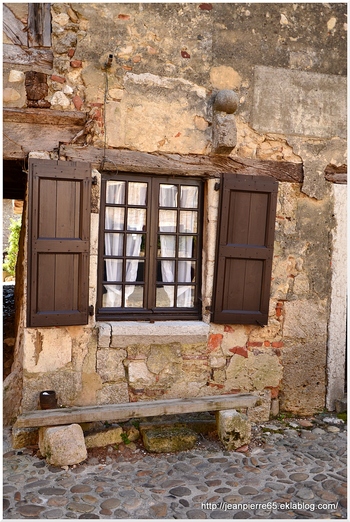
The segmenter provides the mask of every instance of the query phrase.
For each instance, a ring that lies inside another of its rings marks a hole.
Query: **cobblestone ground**
[[[139,445],[117,451],[111,447],[107,448],[103,460],[91,455],[83,464],[62,468],[54,468],[36,456],[32,448],[13,450],[4,444],[3,485],[4,501],[3,519],[158,519],[284,519],[346,519],[346,463],[347,434],[345,425],[337,424],[337,418],[327,421],[290,420],[282,426],[275,421],[254,428],[254,441],[245,452],[227,452],[217,440],[202,439],[192,451],[157,455],[146,453]]]

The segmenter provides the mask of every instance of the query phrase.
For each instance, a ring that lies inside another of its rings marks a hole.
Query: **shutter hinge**
[[[221,190],[220,189],[220,182],[216,182],[214,186],[214,190],[217,191]]]
[[[98,183],[97,176],[93,176],[92,179],[92,185],[97,185]]]
[[[94,314],[94,306],[92,305],[90,305],[88,309],[89,315],[89,316],[93,316]]]
[[[211,312],[212,310],[211,305],[209,305],[205,307],[205,311],[206,310]]]

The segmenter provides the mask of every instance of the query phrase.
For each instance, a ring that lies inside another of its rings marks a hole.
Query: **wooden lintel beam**
[[[41,125],[70,125],[84,126],[87,120],[87,114],[79,111],[61,111],[48,109],[26,108],[22,109],[14,108],[3,108],[3,121],[6,122],[29,123]]]
[[[217,411],[231,409],[252,407],[256,404],[258,397],[248,393],[246,394],[237,394],[206,397],[198,397],[186,399],[174,399],[151,401],[145,401],[128,403],[65,408],[49,410],[40,410],[24,413],[18,417],[14,427],[18,428],[29,427],[52,426],[75,423],[80,423],[96,421],[123,421],[131,418],[135,418],[164,415],[210,411]]]
[[[338,184],[347,184],[347,165],[336,166],[331,164],[330,164],[326,167],[325,172],[325,179],[330,182]]]
[[[120,171],[150,174],[171,175],[178,174],[191,176],[218,177],[224,172],[271,176],[279,181],[297,183],[303,183],[303,167],[301,163],[295,163],[271,161],[265,161],[219,156],[191,155],[150,153],[120,149],[100,149],[90,146],[83,146],[61,145],[60,150],[60,155],[74,161],[89,161],[94,168],[106,171]]]

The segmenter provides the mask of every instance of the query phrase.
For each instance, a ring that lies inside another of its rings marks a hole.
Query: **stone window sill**
[[[136,344],[148,345],[153,343],[158,344],[180,343],[185,344],[190,344],[207,342],[210,326],[202,321],[161,321],[153,323],[126,321],[122,322],[99,322],[95,324],[98,329],[98,347],[120,348]]]

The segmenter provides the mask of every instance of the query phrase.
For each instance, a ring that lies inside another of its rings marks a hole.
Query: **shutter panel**
[[[219,222],[217,255],[216,262],[216,278],[214,291],[213,322],[220,324],[253,324],[266,325],[268,321],[271,276],[273,256],[273,249],[278,182],[266,176],[254,176],[235,174],[223,174]]]
[[[89,163],[29,159],[28,262],[28,326],[58,326],[87,324],[88,320],[89,268],[89,257],[91,169]]]

